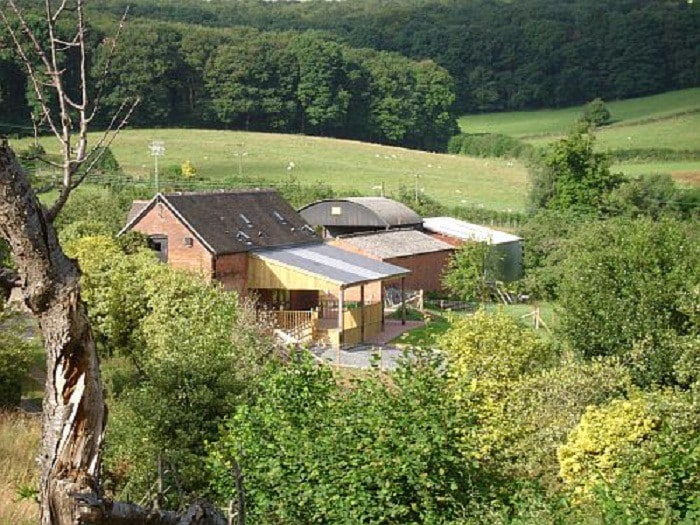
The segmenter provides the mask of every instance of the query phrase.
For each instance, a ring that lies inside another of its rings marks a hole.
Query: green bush
[[[451,138],[448,144],[448,152],[452,154],[458,154],[482,157],[489,157],[525,159],[529,159],[536,154],[533,146],[513,137],[501,134],[489,133],[484,133],[472,134],[462,133]]]
[[[589,409],[559,451],[562,477],[573,492],[575,504],[594,510],[607,523],[696,523],[700,515],[700,434],[697,429],[700,418],[699,391],[681,392],[668,390],[635,394],[628,400],[615,400],[604,406]]]
[[[611,115],[604,101],[600,98],[596,98],[585,105],[580,121],[584,122],[590,126],[594,126],[596,127],[608,124],[611,120]]]
[[[30,345],[22,337],[21,331],[22,327],[15,316],[7,310],[0,309],[0,408],[7,407],[16,407],[20,405],[22,383],[28,371],[30,363]]]
[[[469,512],[486,479],[477,462],[466,460],[462,453],[470,448],[459,443],[459,435],[473,427],[472,419],[444,395],[446,384],[438,363],[427,356],[403,367],[393,375],[391,386],[377,376],[361,377],[348,386],[338,386],[329,368],[319,365],[309,358],[298,355],[289,366],[275,365],[269,368],[252,404],[239,407],[222,431],[221,438],[210,447],[209,461],[213,490],[220,504],[226,504],[235,492],[231,475],[232,461],[238,461],[245,479],[247,518],[258,524],[298,523],[348,524],[353,523],[439,524],[456,523]]]

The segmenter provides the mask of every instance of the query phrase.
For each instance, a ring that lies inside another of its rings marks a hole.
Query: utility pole
[[[415,175],[414,196],[415,204],[417,205],[419,201],[419,196],[418,198],[419,192],[419,182],[420,174],[416,173]]]
[[[237,157],[238,173],[239,177],[242,177],[243,173],[243,157],[248,155],[245,150],[244,152],[245,143],[241,142],[236,144],[237,149],[235,153],[233,153],[234,157]]]
[[[158,166],[158,157],[165,155],[165,149],[164,142],[157,140],[153,140],[149,146],[150,152],[154,159],[154,178],[155,192],[158,193],[159,191]]]

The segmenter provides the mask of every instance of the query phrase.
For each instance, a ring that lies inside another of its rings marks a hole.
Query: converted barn
[[[314,227],[321,228],[324,237],[333,237],[349,234],[403,228],[420,228],[422,220],[418,214],[405,205],[394,200],[382,197],[347,197],[349,198],[329,199],[314,202],[300,209],[299,212],[303,219]]]
[[[405,286],[407,290],[439,291],[441,287],[441,275],[455,249],[452,245],[419,231],[412,230],[395,230],[340,236],[328,241],[335,246],[353,252],[387,263],[397,265],[410,270],[411,274],[405,278]]]
[[[129,220],[122,233],[131,230],[138,231],[148,236],[150,244],[162,261],[174,267],[196,272],[221,283],[225,289],[256,296],[260,306],[274,312],[278,327],[297,340],[325,341],[335,346],[360,342],[383,329],[383,281],[402,281],[410,273],[409,269],[385,263],[357,253],[352,253],[324,243],[311,226],[274,190],[240,190],[203,193],[158,194],[148,202],[135,202]]]
[[[423,219],[423,230],[435,238],[457,247],[465,242],[483,242],[489,244],[492,248],[496,260],[495,277],[498,281],[511,282],[519,279],[522,275],[522,238],[512,234],[456,219],[451,217],[435,217]]]

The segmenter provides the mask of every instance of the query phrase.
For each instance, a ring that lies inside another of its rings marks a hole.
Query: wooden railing
[[[274,311],[276,327],[285,330],[292,330],[299,326],[308,324],[317,319],[319,314],[315,311],[306,310],[302,311],[288,310],[280,310],[278,311]]]

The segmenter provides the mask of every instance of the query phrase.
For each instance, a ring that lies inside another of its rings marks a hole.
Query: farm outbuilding
[[[481,242],[489,244],[492,248],[496,260],[495,277],[498,281],[511,282],[517,280],[522,276],[522,238],[512,234],[449,217],[435,217],[423,219],[423,229],[432,236],[454,246],[458,246],[465,242]]]
[[[325,238],[348,234],[402,228],[420,228],[422,220],[418,214],[405,205],[394,200],[382,197],[350,197],[344,198],[323,200],[312,203],[298,210],[305,221],[315,227],[322,227]]]
[[[328,245],[274,189],[221,191],[201,193],[158,194],[148,202],[138,201],[133,204],[128,222],[122,232],[133,230],[148,236],[149,244],[161,261],[179,269],[189,270],[221,283],[224,289],[255,296],[259,307],[271,313],[276,326],[290,342],[324,342],[333,346],[356,344],[381,332],[384,328],[383,283],[397,281],[403,285],[411,270]]]
[[[441,275],[455,249],[452,245],[419,231],[411,229],[409,230],[394,230],[344,236],[334,238],[329,242],[339,248],[360,254],[373,259],[408,269],[412,272],[405,279],[405,287],[409,290],[438,291],[441,289]]]

